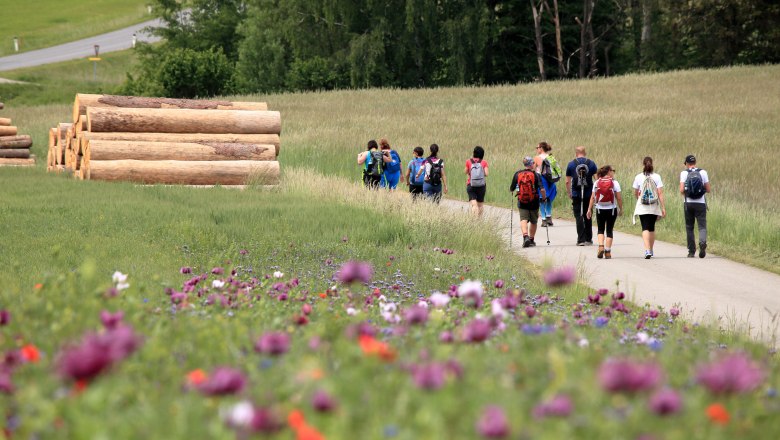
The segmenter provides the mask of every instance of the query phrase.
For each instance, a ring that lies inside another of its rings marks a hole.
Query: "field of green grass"
[[[0,26],[0,56],[13,55],[14,51],[13,38],[18,36],[21,52],[44,48],[116,30],[151,19],[147,9],[148,0],[99,0],[64,2],[60,0],[8,1],[0,3],[3,13],[2,26]]]

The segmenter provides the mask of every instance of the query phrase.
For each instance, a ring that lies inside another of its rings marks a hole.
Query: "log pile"
[[[78,94],[74,103],[71,123],[61,123],[49,133],[49,170],[70,172],[80,180],[130,181],[148,184],[224,185],[244,185],[248,183],[275,185],[279,183],[280,169],[277,159],[280,145],[281,119],[279,111],[268,111],[266,103]]]
[[[18,135],[16,126],[12,125],[12,120],[9,118],[4,118],[0,117],[0,166],[35,166],[35,156],[31,154],[32,140],[29,135]],[[0,110],[4,107],[0,102]]]

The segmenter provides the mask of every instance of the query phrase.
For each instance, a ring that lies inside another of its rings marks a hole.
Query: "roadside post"
[[[15,53],[19,51],[19,40],[17,36],[14,36],[13,39]]]
[[[99,56],[99,45],[96,44],[94,45],[95,57],[90,57],[89,60],[94,62],[93,63],[93,81],[97,82],[97,62],[101,60]]]

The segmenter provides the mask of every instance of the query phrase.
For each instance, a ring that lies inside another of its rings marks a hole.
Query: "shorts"
[[[479,203],[483,203],[485,198],[486,190],[486,186],[478,187],[472,187],[471,185],[467,185],[466,191],[467,191],[469,201],[475,200]]]
[[[656,214],[646,214],[644,215],[639,215],[641,225],[643,231],[655,232],[655,224],[658,217]]]
[[[409,192],[414,195],[421,194],[423,193],[423,185],[415,185],[411,184],[413,185],[409,185]]]
[[[364,184],[367,188],[371,189],[375,189],[379,187],[381,176],[373,176],[365,174],[364,174],[363,178]]]
[[[396,189],[401,177],[401,172],[399,171],[395,173],[391,173],[385,172],[382,174],[381,185],[382,188]]]
[[[537,224],[539,213],[538,209],[534,209],[532,210],[519,208],[520,218],[521,221],[527,221],[534,225]]]

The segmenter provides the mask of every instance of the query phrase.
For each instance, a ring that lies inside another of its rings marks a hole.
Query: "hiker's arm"
[[[711,191],[711,187],[709,182],[708,182],[704,184],[704,186],[706,193],[710,193]],[[487,176],[487,173],[486,174]]]
[[[684,182],[680,182],[679,186],[679,190],[680,194],[684,194]]]
[[[572,187],[571,189],[572,183],[572,177],[570,176],[566,176],[566,185],[568,197],[571,199],[572,197]]]
[[[425,165],[424,165],[422,166],[421,166],[417,173],[415,175],[415,180],[419,179],[420,175],[425,171]]]
[[[357,163],[360,164],[364,164],[365,160],[366,160],[367,152],[362,152],[357,155]]]
[[[405,175],[405,179],[407,186],[410,185],[410,180],[411,168],[409,167],[408,166]]]
[[[488,174],[488,166],[484,166],[483,169],[484,169],[484,173],[487,178]]]
[[[465,174],[468,176],[470,176],[470,168],[469,164],[466,164],[465,167]]]
[[[658,196],[662,214],[661,217],[665,217],[666,216],[665,203],[665,199],[663,193],[663,188],[658,188]]]
[[[592,216],[592,212],[594,204],[595,194],[595,192],[594,192],[589,200],[589,205],[586,212],[586,218],[590,219]]]
[[[441,177],[443,185],[443,191],[446,195],[448,192],[448,188],[446,174],[443,167],[442,166],[441,171],[442,177]]]
[[[515,190],[517,185],[517,173],[515,173],[512,179],[509,190],[513,194]]]
[[[389,163],[393,160],[389,152],[387,154],[383,154],[383,160],[385,163]]]
[[[618,207],[618,215],[621,215],[623,211],[623,207],[622,192],[617,192],[616,195]]]

